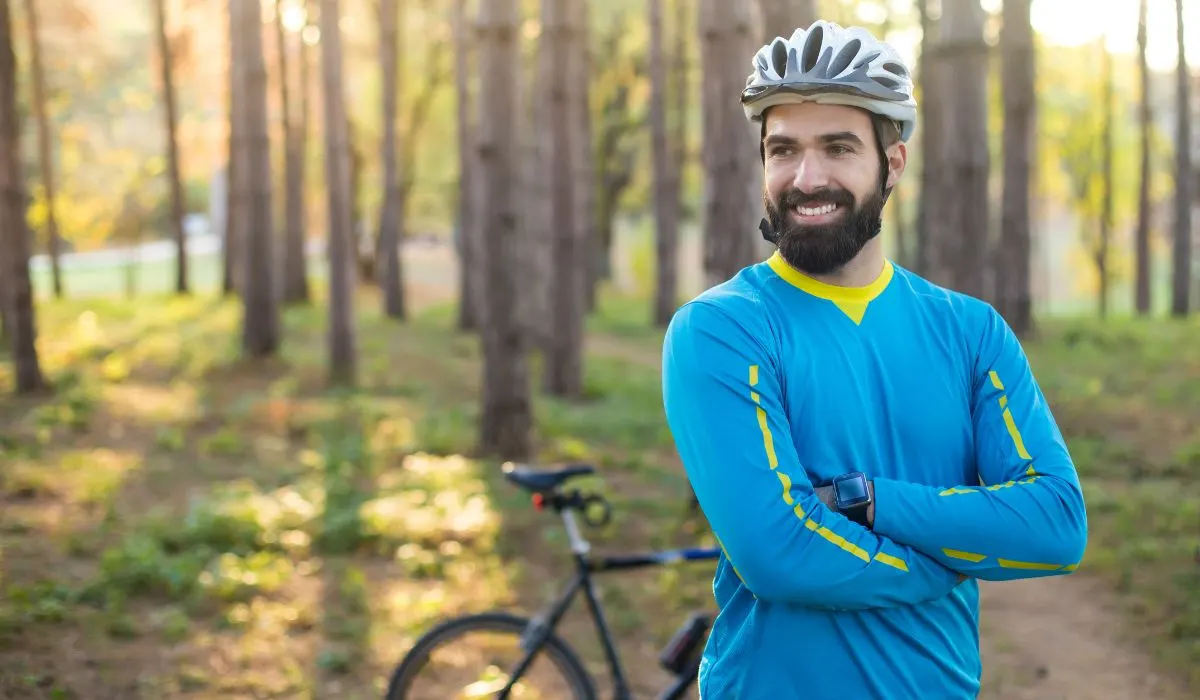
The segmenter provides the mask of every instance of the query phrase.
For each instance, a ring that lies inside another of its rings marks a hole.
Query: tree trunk
[[[778,36],[787,39],[798,28],[807,29],[818,17],[817,0],[756,0],[758,8],[759,27],[756,33],[760,40],[760,44],[768,43]]]
[[[45,73],[42,61],[36,0],[25,0],[25,10],[29,40],[33,91],[33,107],[36,119],[39,155],[46,207],[46,227],[48,256],[51,264],[54,298],[63,298],[63,289],[60,262],[61,241],[57,223],[50,121],[47,112],[47,101],[45,85]]]
[[[185,204],[179,164],[179,153],[177,137],[177,119],[172,67],[173,57],[166,27],[165,0],[151,0],[155,18],[158,49],[160,60],[160,79],[162,84],[167,148],[167,174],[171,200],[171,224],[177,247],[176,268],[176,293],[189,294],[187,245],[183,223],[185,212]]]
[[[576,88],[580,72],[577,67],[581,63],[578,14],[572,6],[582,0],[543,0],[543,41],[552,62],[548,85],[547,112],[550,118],[550,146],[546,163],[550,180],[552,264],[550,268],[550,323],[544,335],[546,351],[543,358],[544,390],[551,395],[576,398],[582,394],[582,348],[583,322],[586,315],[586,290],[591,274],[588,257],[584,255],[587,239],[580,192],[586,185],[579,176],[581,122]]]
[[[480,260],[474,212],[474,192],[477,187],[477,173],[474,122],[471,116],[473,108],[470,84],[476,65],[473,36],[466,10],[466,0],[454,0],[452,17],[454,38],[456,107],[458,134],[459,179],[457,210],[457,235],[456,242],[460,263],[460,281],[458,327],[464,331],[473,331],[480,327],[480,284],[482,277],[477,270]]]
[[[238,272],[239,268],[238,260],[245,232],[245,162],[246,144],[244,120],[245,99],[242,79],[245,31],[241,24],[238,9],[239,0],[229,0],[229,65],[228,69],[229,91],[229,149],[226,172],[226,194],[227,200],[223,252],[223,274],[222,291],[227,295],[234,293],[241,288]]]
[[[666,114],[667,73],[663,47],[663,0],[650,0],[648,4],[650,36],[650,72],[651,82],[650,111],[652,135],[654,186],[654,207],[656,231],[656,275],[654,307],[654,321],[657,326],[664,327],[669,323],[677,307],[678,281],[678,239],[679,235],[678,164],[672,161],[672,145],[669,139]]]
[[[916,0],[922,31],[921,47],[917,61],[916,72],[921,96],[918,105],[920,130],[919,138],[921,170],[916,225],[914,269],[918,274],[932,278],[941,272],[933,272],[934,261],[930,241],[936,234],[936,221],[931,213],[938,184],[937,176],[941,155],[938,149],[942,141],[939,137],[941,102],[939,62],[934,54],[937,49],[937,22],[930,14],[926,0]]]
[[[242,74],[247,148],[245,164],[247,201],[242,278],[243,322],[243,350],[250,357],[272,356],[278,350],[281,330],[277,293],[273,282],[276,259],[273,253],[274,230],[270,138],[267,114],[268,83],[262,38],[261,12],[258,0],[241,0],[241,20],[243,24],[245,57]]]
[[[761,191],[761,182],[754,188],[749,187],[756,175],[749,167],[759,151],[755,145],[757,128],[748,123],[737,97],[744,85],[752,57],[748,8],[743,0],[701,0],[699,22],[701,36],[702,120],[704,137],[703,160],[705,176],[704,268],[707,286],[712,287],[729,279],[753,261],[756,230],[752,223],[754,203],[750,196],[752,191]]]
[[[526,338],[517,312],[520,258],[517,203],[514,195],[519,192],[517,146],[520,136],[517,123],[519,75],[519,16],[517,0],[488,0],[482,3],[479,46],[482,52],[482,64],[488,67],[490,79],[482,81],[479,105],[487,110],[485,119],[481,113],[480,152],[485,189],[483,218],[486,274],[485,285],[488,307],[485,313],[486,326],[483,334],[484,368],[480,437],[480,451],[506,459],[525,459],[530,455],[532,418]]]
[[[1181,318],[1188,313],[1191,276],[1191,177],[1190,100],[1188,64],[1186,59],[1183,17],[1183,0],[1176,0],[1176,9],[1178,58],[1176,76],[1176,179],[1172,260],[1173,266],[1171,314]]]
[[[1019,337],[1025,337],[1032,329],[1031,250],[1031,198],[1030,175],[1034,168],[1035,148],[1034,120],[1036,112],[1034,43],[1030,15],[1030,0],[1005,0],[1000,41],[1002,65],[1002,95],[1004,112],[1003,153],[1003,186],[999,254],[999,273],[996,277],[996,297],[998,310]]]
[[[385,312],[389,318],[405,319],[403,272],[398,250],[403,239],[404,201],[399,170],[396,122],[397,118],[397,97],[400,79],[398,41],[398,26],[402,20],[403,10],[397,7],[398,0],[381,0],[380,13],[380,49],[382,65],[384,190],[379,227],[379,241],[383,253],[378,263],[384,268],[376,274],[382,281]]]
[[[611,278],[615,222],[621,196],[632,180],[636,163],[636,153],[642,149],[640,142],[634,145],[630,137],[643,129],[642,120],[633,116],[630,101],[632,83],[642,76],[634,59],[634,66],[628,80],[607,85],[599,108],[600,126],[594,140],[596,170],[595,175],[595,218],[597,230],[593,235],[595,248],[589,247],[588,253],[594,276],[592,288]],[[621,44],[630,31],[629,20],[623,17],[610,25],[605,34],[599,37],[599,55],[616,57],[621,55]],[[616,61],[628,60],[623,57],[612,59],[606,70],[619,72],[630,70]]]
[[[675,191],[671,194],[678,210],[680,246],[682,246],[683,226],[689,217],[684,197],[685,168],[689,161],[689,108],[692,92],[689,88],[689,37],[692,33],[693,17],[690,13],[694,7],[690,0],[674,0],[674,16],[673,21],[674,43],[668,63],[672,112],[670,122],[672,149],[671,156],[676,177]],[[678,282],[682,288],[682,279]]]
[[[937,107],[943,122],[935,135],[926,127],[925,134],[941,136],[940,154],[944,160],[935,166],[941,178],[935,191],[937,204],[930,213],[939,221],[929,248],[935,262],[933,269],[942,273],[935,281],[967,295],[986,300],[991,296],[991,276],[988,268],[989,240],[988,190],[989,156],[987,129],[987,47],[983,34],[985,14],[978,0],[943,0],[936,55],[939,73],[933,79],[941,80],[954,99],[945,101]]]
[[[326,187],[328,192],[329,326],[329,374],[332,384],[352,385],[356,380],[356,349],[354,311],[356,237],[352,229],[352,217],[349,133],[344,101],[341,34],[339,28],[340,13],[339,0],[321,0],[320,20],[321,54],[324,101]]]
[[[583,290],[585,316],[595,308],[599,285],[603,277],[602,271],[609,266],[611,247],[602,240],[598,217],[598,169],[595,154],[595,144],[591,103],[591,91],[594,63],[591,37],[590,0],[572,0],[571,5],[577,50],[572,53],[571,101],[575,134],[575,147],[578,155],[575,166],[577,182],[575,186],[580,230],[580,268],[585,274]]]
[[[1144,316],[1150,313],[1152,304],[1151,291],[1150,237],[1151,217],[1150,188],[1151,171],[1150,158],[1150,131],[1152,120],[1150,94],[1150,74],[1147,59],[1147,0],[1140,0],[1139,5],[1138,41],[1141,90],[1139,110],[1140,150],[1140,175],[1137,224],[1135,235],[1135,309],[1138,314]]]
[[[377,261],[381,253],[378,236],[373,236],[365,229],[362,205],[362,177],[365,166],[365,159],[359,137],[359,127],[348,114],[347,133],[350,169],[350,184],[349,193],[352,240],[354,244],[354,253],[359,265],[359,280],[379,283],[380,279]]]
[[[522,185],[519,196],[526,204],[523,211],[520,234],[527,253],[525,264],[529,269],[529,298],[518,303],[532,333],[531,342],[543,358],[553,353],[553,271],[555,244],[554,211],[554,178],[551,171],[557,154],[552,135],[557,125],[565,119],[565,115],[551,110],[551,94],[555,87],[555,72],[561,59],[549,37],[553,28],[546,23],[547,3],[539,0],[539,21],[541,29],[537,42],[533,75],[528,87],[528,96],[518,101],[521,110],[529,109],[530,115],[524,128],[520,128],[523,172]]]
[[[15,374],[15,386],[17,394],[30,394],[46,388],[36,348],[36,317],[29,269],[30,235],[26,220],[26,195],[24,188],[20,146],[20,126],[17,108],[16,62],[11,19],[8,0],[0,0],[0,246],[5,250],[1,259],[7,267],[0,276],[6,280],[0,305],[4,304]]]
[[[290,80],[288,54],[293,50],[283,25],[283,12],[276,11],[275,21],[280,81],[281,119],[284,136],[285,202],[284,206],[285,226],[283,245],[283,273],[281,301],[288,304],[308,302],[305,249],[304,200],[305,161],[303,147],[303,136],[299,133],[303,123],[303,117],[296,118],[291,108]],[[301,39],[297,44],[297,56],[301,66],[301,81],[306,71],[302,68],[305,61],[303,44]]]
[[[1113,221],[1113,127],[1114,77],[1111,55],[1101,38],[1098,43],[1102,54],[1102,67],[1104,86],[1102,94],[1104,103],[1102,107],[1103,128],[1102,159],[1102,177],[1103,183],[1101,219],[1099,230],[1099,239],[1096,251],[1096,261],[1098,277],[1098,313],[1101,318],[1106,318],[1109,310],[1109,291],[1110,287],[1109,266],[1109,254]]]

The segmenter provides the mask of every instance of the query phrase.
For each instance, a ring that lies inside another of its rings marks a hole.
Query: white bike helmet
[[[747,119],[761,122],[763,113],[771,106],[808,101],[858,107],[892,120],[897,124],[902,142],[910,138],[916,126],[916,105],[910,73],[894,48],[859,27],[844,28],[833,22],[818,19],[806,29],[799,28],[787,39],[778,37],[758,50],[753,60],[753,71],[748,77],[741,99]]]

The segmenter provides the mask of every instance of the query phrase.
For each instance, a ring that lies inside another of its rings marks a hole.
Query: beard
[[[880,233],[884,200],[883,192],[875,191],[859,204],[847,190],[830,190],[806,195],[796,188],[789,188],[773,201],[765,191],[763,197],[769,221],[778,235],[778,247],[781,257],[797,270],[812,275],[825,275],[839,270],[857,255],[868,242]],[[837,220],[822,224],[805,224],[796,222],[790,215],[792,208],[818,206],[835,203],[842,212]]]

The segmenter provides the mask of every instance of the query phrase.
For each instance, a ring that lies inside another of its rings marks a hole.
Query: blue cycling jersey
[[[888,261],[876,282],[861,288],[834,287],[799,273],[776,254],[684,304],[669,325],[662,354],[665,414],[696,497],[723,551],[713,583],[719,613],[704,653],[699,686],[704,700],[964,699],[977,697],[981,675],[978,635],[978,579],[996,581],[1073,572],[1084,553],[1088,528],[1080,484],[1068,450],[1016,336],[991,305],[942,288]],[[874,528],[863,527],[821,503],[813,487],[850,471],[863,471],[874,481]]]

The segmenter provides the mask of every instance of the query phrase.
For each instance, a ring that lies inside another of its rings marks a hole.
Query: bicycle
[[[575,577],[562,594],[543,611],[531,618],[505,611],[469,614],[447,619],[424,633],[400,662],[389,681],[387,700],[425,700],[409,694],[420,672],[442,648],[472,633],[489,632],[517,641],[523,654],[509,672],[501,671],[494,663],[487,666],[490,677],[475,681],[454,695],[441,691],[427,697],[442,700],[451,697],[543,697],[528,694],[529,688],[520,682],[542,651],[556,670],[568,692],[548,694],[556,700],[594,700],[597,696],[593,679],[571,647],[554,630],[581,590],[604,650],[616,700],[632,700],[631,689],[592,580],[594,574],[664,565],[680,561],[716,560],[720,553],[718,548],[691,548],[591,557],[591,545],[582,535],[574,514],[579,511],[588,525],[601,527],[611,519],[611,506],[602,496],[561,488],[568,480],[596,472],[592,465],[576,464],[554,469],[541,469],[509,462],[502,465],[506,480],[530,492],[533,505],[539,512],[549,508],[561,516],[577,569]],[[705,611],[691,614],[660,653],[659,663],[674,676],[671,685],[660,693],[656,700],[679,700],[697,680],[700,660],[713,617]]]

